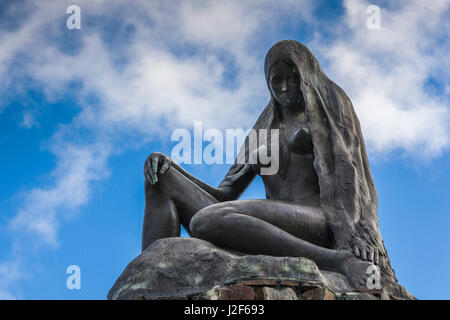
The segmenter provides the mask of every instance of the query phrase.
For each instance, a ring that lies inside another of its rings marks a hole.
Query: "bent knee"
[[[197,212],[193,217],[190,222],[190,228],[192,236],[203,239],[209,238],[209,236],[217,231],[221,224],[221,220],[227,216],[228,209],[221,204],[214,204],[204,208]]]
[[[192,218],[189,226],[192,236],[199,238],[204,238],[204,237],[207,232],[207,231],[211,224],[211,217],[210,217],[213,213],[206,208],[197,212]]]

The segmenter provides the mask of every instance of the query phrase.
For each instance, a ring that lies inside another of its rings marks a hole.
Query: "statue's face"
[[[286,107],[294,106],[297,102],[300,94],[299,75],[294,67],[281,61],[271,68],[269,81],[269,85],[273,95],[279,104]]]

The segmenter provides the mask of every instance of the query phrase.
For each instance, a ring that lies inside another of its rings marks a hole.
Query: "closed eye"
[[[288,82],[291,83],[296,83],[298,82],[298,78],[293,76],[289,76],[291,77],[288,77]]]
[[[279,77],[273,77],[272,79],[272,83],[277,84],[279,84],[281,82],[281,78]]]

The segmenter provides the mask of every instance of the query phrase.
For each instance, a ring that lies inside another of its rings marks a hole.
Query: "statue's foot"
[[[351,283],[354,288],[357,289],[363,287],[367,287],[369,278],[372,275],[373,263],[366,261],[360,259],[352,255],[352,256],[346,259],[342,263],[341,268],[341,272],[347,276]]]

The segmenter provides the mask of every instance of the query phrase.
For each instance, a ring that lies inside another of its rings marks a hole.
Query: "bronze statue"
[[[219,186],[215,188],[197,179],[161,153],[152,153],[145,162],[144,173],[146,178],[145,189],[146,202],[142,241],[143,250],[155,240],[165,237],[175,237],[180,235],[180,224],[194,237],[204,239],[220,247],[247,254],[261,254],[279,256],[305,257],[314,261],[320,269],[346,274],[355,286],[365,285],[367,268],[374,263],[379,266],[383,280],[397,282],[379,231],[377,212],[377,194],[371,174],[360,125],[351,102],[343,90],[326,76],[315,57],[308,48],[296,41],[286,40],[277,43],[269,51],[266,57],[264,70],[270,94],[270,101],[254,125],[254,129],[279,129],[279,171],[273,175],[261,175],[266,191],[266,199],[248,200],[237,200],[259,172],[260,165],[247,162],[234,164]],[[241,149],[247,154],[252,153],[246,140]]]

